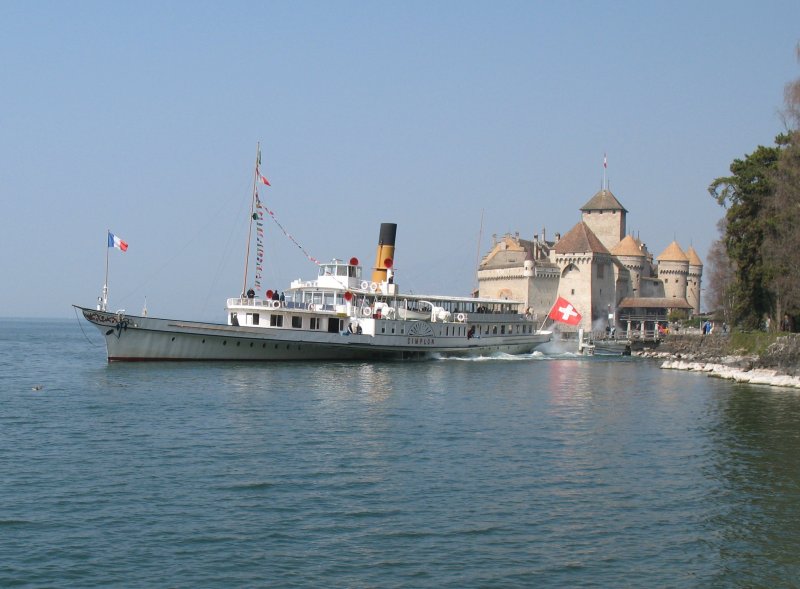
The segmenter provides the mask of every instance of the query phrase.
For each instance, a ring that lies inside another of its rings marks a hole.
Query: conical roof
[[[612,254],[616,256],[643,257],[646,257],[636,240],[631,235],[627,235],[624,239],[617,244],[611,251]]]
[[[686,254],[689,260],[690,265],[699,266],[703,266],[703,264],[697,253],[693,247],[689,246],[686,252]]]
[[[584,211],[622,211],[626,213],[628,212],[608,189],[601,189],[579,210]]]
[[[575,253],[577,252],[610,253],[598,238],[584,222],[579,222],[566,234],[561,239],[555,246],[554,249],[557,254]]]
[[[658,261],[669,261],[688,262],[689,259],[680,247],[677,241],[673,241],[657,258]]]

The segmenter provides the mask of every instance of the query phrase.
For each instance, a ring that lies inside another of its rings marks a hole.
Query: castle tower
[[[658,263],[658,277],[663,281],[665,297],[685,300],[687,296],[687,287],[689,271],[689,259],[675,240],[657,257]]]
[[[593,323],[599,320],[607,321],[608,310],[616,308],[614,264],[611,254],[586,223],[581,222],[576,225],[554,245],[555,261],[561,271],[561,277],[558,286],[558,294],[572,303],[582,316],[580,327],[588,331],[592,330]]]
[[[582,220],[597,237],[608,251],[614,248],[624,237],[626,233],[626,216],[628,212],[608,189],[602,189],[597,193],[581,208],[582,214]]]
[[[649,264],[644,253],[635,239],[632,236],[628,235],[611,250],[611,254],[614,255],[623,266],[629,270],[630,274],[631,286],[634,297],[641,296],[641,277],[649,278]]]
[[[702,278],[703,264],[693,247],[689,246],[686,253],[689,260],[688,282],[686,299],[688,303],[693,306],[693,314],[699,314],[701,306],[701,282]]]

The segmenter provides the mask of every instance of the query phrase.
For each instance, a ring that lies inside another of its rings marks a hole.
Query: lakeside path
[[[744,350],[735,350],[728,335],[679,334],[667,336],[657,350],[647,350],[636,353],[636,356],[663,360],[660,368],[704,372],[709,376],[727,379],[745,383],[795,388],[800,389],[800,334],[789,334],[779,337],[760,355],[747,354]]]

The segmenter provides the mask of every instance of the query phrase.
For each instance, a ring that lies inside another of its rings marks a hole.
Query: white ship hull
[[[109,362],[124,361],[257,361],[422,359],[437,356],[479,356],[497,353],[520,354],[533,352],[534,348],[550,339],[550,332],[477,336],[449,335],[455,332],[450,325],[428,322],[396,320],[375,320],[375,334],[337,333],[279,328],[231,325],[132,316],[78,307],[88,321],[96,326],[105,339]]]

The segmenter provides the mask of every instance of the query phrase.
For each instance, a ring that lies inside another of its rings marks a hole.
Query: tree
[[[711,278],[715,294],[725,310],[726,301],[730,306],[731,320],[747,329],[759,328],[764,317],[772,318],[771,324],[776,327],[781,324],[785,313],[800,315],[800,195],[800,78],[786,85],[784,116],[786,133],[778,136],[774,147],[759,146],[754,152],[730,164],[731,176],[718,178],[709,186],[709,193],[726,209],[724,235],[712,248],[711,254],[716,257],[716,269],[732,268],[732,281],[722,275]],[[796,53],[800,61],[800,43]]]
[[[721,312],[726,323],[731,324],[733,320],[733,311],[735,299],[735,269],[728,256],[725,244],[725,237],[727,229],[726,217],[722,217],[716,225],[721,237],[714,241],[710,247],[706,261],[706,270],[708,289],[708,304],[712,311]]]
[[[757,329],[762,323],[763,317],[772,313],[772,297],[765,280],[767,271],[762,254],[767,220],[763,212],[769,209],[768,202],[774,194],[772,173],[776,166],[780,152],[778,147],[759,146],[753,153],[746,156],[744,160],[736,159],[730,166],[731,176],[718,178],[709,186],[709,191],[719,204],[727,208],[726,217],[727,228],[724,238],[726,252],[735,269],[735,281],[729,294],[732,304],[732,321],[740,324],[744,329]]]
[[[788,84],[785,89],[785,108],[783,112],[787,131],[783,141],[780,156],[773,174],[773,179],[775,190],[770,208],[766,213],[764,252],[764,257],[770,276],[771,287],[774,293],[776,323],[780,322],[785,314],[796,315],[800,312],[800,236],[800,78]],[[800,62],[800,43],[797,48],[797,55]]]

